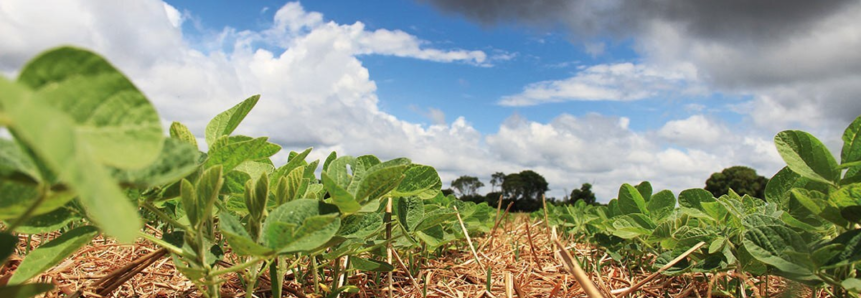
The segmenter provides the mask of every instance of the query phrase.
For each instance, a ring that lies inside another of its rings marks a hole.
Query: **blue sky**
[[[97,50],[118,66],[147,94],[165,120],[184,122],[199,136],[209,118],[254,93],[263,98],[238,133],[269,136],[287,151],[315,147],[311,158],[323,158],[331,151],[349,155],[374,154],[386,159],[404,156],[436,167],[445,182],[466,174],[479,177],[488,186],[492,172],[510,173],[530,169],[544,175],[550,184],[550,196],[561,197],[584,182],[593,183],[600,202],[613,198],[620,184],[650,180],[657,189],[679,190],[702,186],[710,174],[732,165],[747,165],[769,177],[783,166],[771,138],[782,129],[805,129],[819,136],[836,151],[843,128],[861,113],[861,54],[856,50],[861,44],[861,4],[856,1],[787,1],[777,4],[743,5],[731,0],[712,7],[698,2],[649,2],[473,0],[364,1],[125,1],[53,0],[33,4],[24,0],[0,2],[0,72],[12,78],[27,59],[50,47],[69,44]]]

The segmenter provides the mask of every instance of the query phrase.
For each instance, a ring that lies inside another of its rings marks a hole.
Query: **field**
[[[0,297],[269,297],[762,297],[858,297],[861,287],[857,269],[861,258],[861,116],[849,125],[842,135],[843,145],[839,161],[820,140],[807,132],[790,130],[778,133],[773,143],[787,165],[770,179],[761,199],[731,191],[718,197],[700,187],[682,191],[654,190],[649,182],[620,185],[617,197],[604,204],[547,204],[531,214],[510,214],[499,198],[496,205],[464,201],[442,192],[442,182],[435,168],[400,157],[384,161],[373,155],[353,157],[332,152],[323,160],[307,160],[312,149],[290,152],[286,164],[276,166],[271,157],[283,149],[266,138],[232,134],[261,97],[254,95],[214,117],[205,128],[206,153],[199,150],[198,138],[182,123],[173,122],[166,137],[155,109],[137,88],[106,60],[86,50],[66,47],[45,52],[26,65],[15,82],[0,77],[0,123],[12,136],[0,141]]]

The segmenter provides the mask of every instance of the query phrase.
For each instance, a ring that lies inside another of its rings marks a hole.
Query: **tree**
[[[478,188],[485,186],[477,177],[469,176],[462,176],[451,182],[451,187],[455,190],[462,196],[474,196]]]
[[[491,192],[494,192],[496,186],[500,186],[503,182],[505,178],[505,174],[501,172],[497,172],[493,174],[492,174],[490,182],[492,186]]]
[[[595,204],[596,200],[595,194],[591,191],[592,185],[588,183],[583,183],[580,189],[574,189],[570,194],[568,202],[573,204],[577,202],[578,200],[582,200],[588,204]]]
[[[714,173],[708,178],[704,189],[712,193],[716,198],[728,193],[730,188],[741,196],[746,194],[757,198],[764,199],[764,192],[768,179],[762,176],[757,175],[756,171],[751,168],[743,166],[734,166],[725,169],[718,173]]]
[[[515,203],[513,209],[517,211],[534,211],[541,207],[540,197],[548,190],[548,184],[542,175],[530,170],[526,170],[518,173],[506,175],[502,184],[503,193],[509,198],[513,199]]]

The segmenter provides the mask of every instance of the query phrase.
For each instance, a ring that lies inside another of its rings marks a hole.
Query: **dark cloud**
[[[688,1],[668,0],[626,1],[587,0],[417,0],[429,4],[445,12],[459,14],[486,25],[493,25],[513,21],[534,25],[567,25],[576,36],[587,38],[599,34],[611,34],[622,37],[638,34],[644,25],[654,20],[669,21],[685,27],[688,33],[701,38],[721,40],[730,39],[769,39],[805,30],[812,23],[838,11],[858,0],[811,1],[807,0],[790,0],[784,1],[762,0]]]

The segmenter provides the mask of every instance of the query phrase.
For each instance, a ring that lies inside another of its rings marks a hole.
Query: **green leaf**
[[[240,137],[233,137],[223,136],[217,140],[214,144],[211,144],[208,153],[208,157],[205,163],[205,167],[211,167],[217,165],[222,165],[224,171],[230,171],[246,161],[255,161],[267,158],[275,154],[270,146],[275,144],[269,143],[266,137],[251,139]]]
[[[305,158],[309,155],[313,148],[308,148],[302,152],[290,157],[288,163],[283,166],[278,168],[273,176],[273,179],[282,177],[292,172],[297,168],[305,164]]]
[[[713,194],[706,190],[698,188],[684,190],[680,193],[678,199],[680,207],[694,208],[692,209],[702,210],[701,203],[704,202],[714,202],[715,200]]]
[[[255,95],[248,98],[231,108],[219,114],[208,123],[205,130],[205,139],[210,148],[220,137],[230,135],[238,126],[259,100],[260,95]]]
[[[424,217],[420,223],[413,229],[416,231],[422,231],[434,228],[434,227],[439,226],[446,222],[452,221],[456,219],[456,214],[453,209],[449,208],[440,208],[425,213]],[[461,210],[459,205],[459,210]]]
[[[396,189],[392,191],[392,196],[398,197],[417,196],[422,199],[429,199],[435,197],[440,190],[442,185],[440,178],[437,172],[433,167],[413,164],[404,172],[405,177],[400,183]]]
[[[846,279],[841,282],[841,286],[846,289],[855,293],[861,293],[861,279],[853,278],[849,278],[847,279]]]
[[[77,194],[90,219],[99,225],[107,235],[115,237],[120,243],[129,243],[135,239],[137,231],[141,226],[136,210],[131,204],[104,167],[99,164],[93,155],[92,146],[99,146],[77,136],[75,123],[70,116],[33,98],[32,94],[19,86],[12,85],[0,76],[0,90],[7,95],[0,98],[0,108],[13,123],[8,129],[35,153],[59,178],[63,182]],[[53,208],[40,208],[38,212],[46,212],[63,205],[75,195],[54,196],[67,200],[60,203],[48,205]],[[123,151],[130,156],[139,153],[145,156],[138,148]],[[123,165],[136,165],[140,160],[128,158],[135,161]],[[161,146],[161,139],[154,150],[159,151]],[[128,136],[137,136],[132,131]],[[148,147],[142,144],[141,149]]]
[[[382,213],[360,213],[358,214],[354,214],[344,217],[342,224],[337,234],[339,237],[358,239],[365,239],[377,233],[382,229],[383,223]]]
[[[283,204],[272,211],[262,226],[263,234],[263,244],[282,253],[288,253],[313,250],[329,241],[337,232],[340,227],[340,220],[338,216],[336,207],[312,199],[299,199]]]
[[[231,214],[222,212],[219,216],[219,228],[233,251],[240,255],[247,256],[267,256],[273,254],[274,251],[255,242],[236,217]]]
[[[27,298],[34,297],[40,294],[53,290],[54,286],[53,284],[43,283],[32,283],[30,284],[14,285],[10,285],[0,286],[0,297],[9,298]]]
[[[189,175],[197,169],[199,165],[200,153],[195,147],[176,139],[167,139],[158,158],[153,163],[146,167],[139,169],[130,170],[113,168],[111,171],[112,176],[124,185],[142,189],[147,188],[165,185],[178,180]]]
[[[667,190],[663,190],[651,196],[651,199],[647,202],[647,207],[653,220],[657,221],[661,220],[665,218],[675,209],[676,203],[676,199],[674,195],[671,191]]]
[[[829,193],[828,200],[833,203],[838,207],[842,208],[861,205],[861,183],[856,183],[842,186],[838,189]]]
[[[338,207],[342,214],[351,214],[360,210],[361,206],[354,198],[351,194],[342,188],[335,182],[324,172],[321,176],[323,184],[330,196],[331,202]]]
[[[334,151],[329,154],[324,162],[322,170],[323,173],[327,172],[330,164],[336,159],[337,159],[337,153]]]
[[[839,209],[830,202],[829,201],[826,195],[818,191],[812,191],[805,189],[800,189],[796,188],[791,191],[791,202],[796,202],[801,206],[813,214],[817,215],[822,218],[843,227],[847,226],[847,221],[842,216]],[[795,214],[801,213],[796,211],[792,213]]]
[[[89,243],[98,233],[98,229],[92,226],[83,226],[71,230],[48,242],[40,246],[34,250],[25,258],[9,281],[9,284],[20,284],[58,264],[81,247]]]
[[[15,141],[6,139],[0,138],[0,177],[27,182],[31,182],[36,183],[42,180],[41,175],[37,166],[32,159]]]
[[[16,227],[16,232],[21,233],[31,234],[46,233],[56,231],[73,221],[81,218],[76,212],[72,211],[70,204],[47,213],[31,217],[17,228]]]
[[[842,248],[837,254],[826,263],[826,265],[840,265],[854,263],[861,260],[861,230],[855,229],[843,233],[831,240],[829,244],[839,244]]]
[[[809,253],[808,248],[805,242],[799,234],[788,227],[784,223],[778,219],[761,215],[752,215],[747,217],[743,220],[746,229],[742,243],[751,255],[758,260],[762,262],[773,266],[784,272],[800,276],[809,276],[813,274],[808,268],[801,266],[799,260],[793,257],[795,253]]]
[[[223,183],[222,169],[219,165],[206,170],[199,179],[197,183],[197,187],[195,192],[198,206],[199,215],[199,220],[204,221],[208,220],[212,215],[212,209]]]
[[[806,132],[790,130],[778,133],[775,137],[775,143],[780,154],[791,170],[805,178],[830,184],[835,184],[839,181],[840,175],[840,171],[834,158],[826,146],[813,136]]]
[[[413,231],[424,218],[424,205],[421,199],[417,197],[406,197],[398,199],[397,212],[397,216],[400,223],[407,231]]]
[[[646,208],[645,201],[644,199],[638,190],[629,184],[626,183],[621,186],[619,190],[618,199],[619,208],[623,214],[634,214],[632,213],[648,214],[648,210]]]
[[[350,258],[350,262],[353,268],[361,271],[380,272],[389,272],[394,270],[394,267],[390,264],[380,261],[355,257]]]
[[[645,202],[649,202],[651,198],[653,191],[652,185],[651,185],[649,181],[642,181],[640,184],[636,185],[636,188],[643,198]]]
[[[708,250],[709,254],[714,254],[723,250],[723,248],[727,243],[727,238],[725,237],[720,236],[715,239],[709,246]]]
[[[847,127],[842,136],[842,139],[844,143],[841,152],[841,164],[846,164],[861,161],[861,116],[859,116]]]
[[[330,163],[325,172],[338,186],[346,190],[351,183],[352,179],[351,175],[347,172],[347,166],[354,163],[355,159],[350,156],[343,156],[339,157]]]
[[[154,107],[138,89],[121,73],[103,58],[89,51],[70,47],[61,47],[41,54],[32,60],[22,69],[18,81],[36,91],[33,100],[62,111],[71,117],[75,123],[73,127],[77,138],[84,144],[95,159],[105,164],[121,168],[141,168],[152,162],[159,154],[164,139],[159,117]]]
[[[183,179],[181,183],[181,200],[182,206],[185,211],[190,223],[192,227],[196,227],[200,224],[203,213],[203,208],[205,207],[197,198],[195,191],[194,185],[187,180]]]
[[[173,139],[192,145],[195,149],[199,148],[197,141],[195,137],[187,127],[181,123],[177,122],[172,122],[169,130],[170,136]]]
[[[385,195],[397,187],[404,177],[404,172],[407,168],[407,165],[397,165],[399,166],[384,167],[369,173],[364,176],[361,181],[355,195],[356,201],[361,203],[378,199]]]
[[[251,217],[256,221],[262,220],[266,210],[269,191],[269,180],[265,173],[257,180],[255,187],[254,181],[250,180],[246,182],[245,203]]]
[[[632,213],[630,214],[620,216],[613,219],[612,224],[613,229],[612,234],[618,237],[629,239],[635,238],[641,236],[649,236],[656,227],[656,226],[646,215],[638,213]]]

